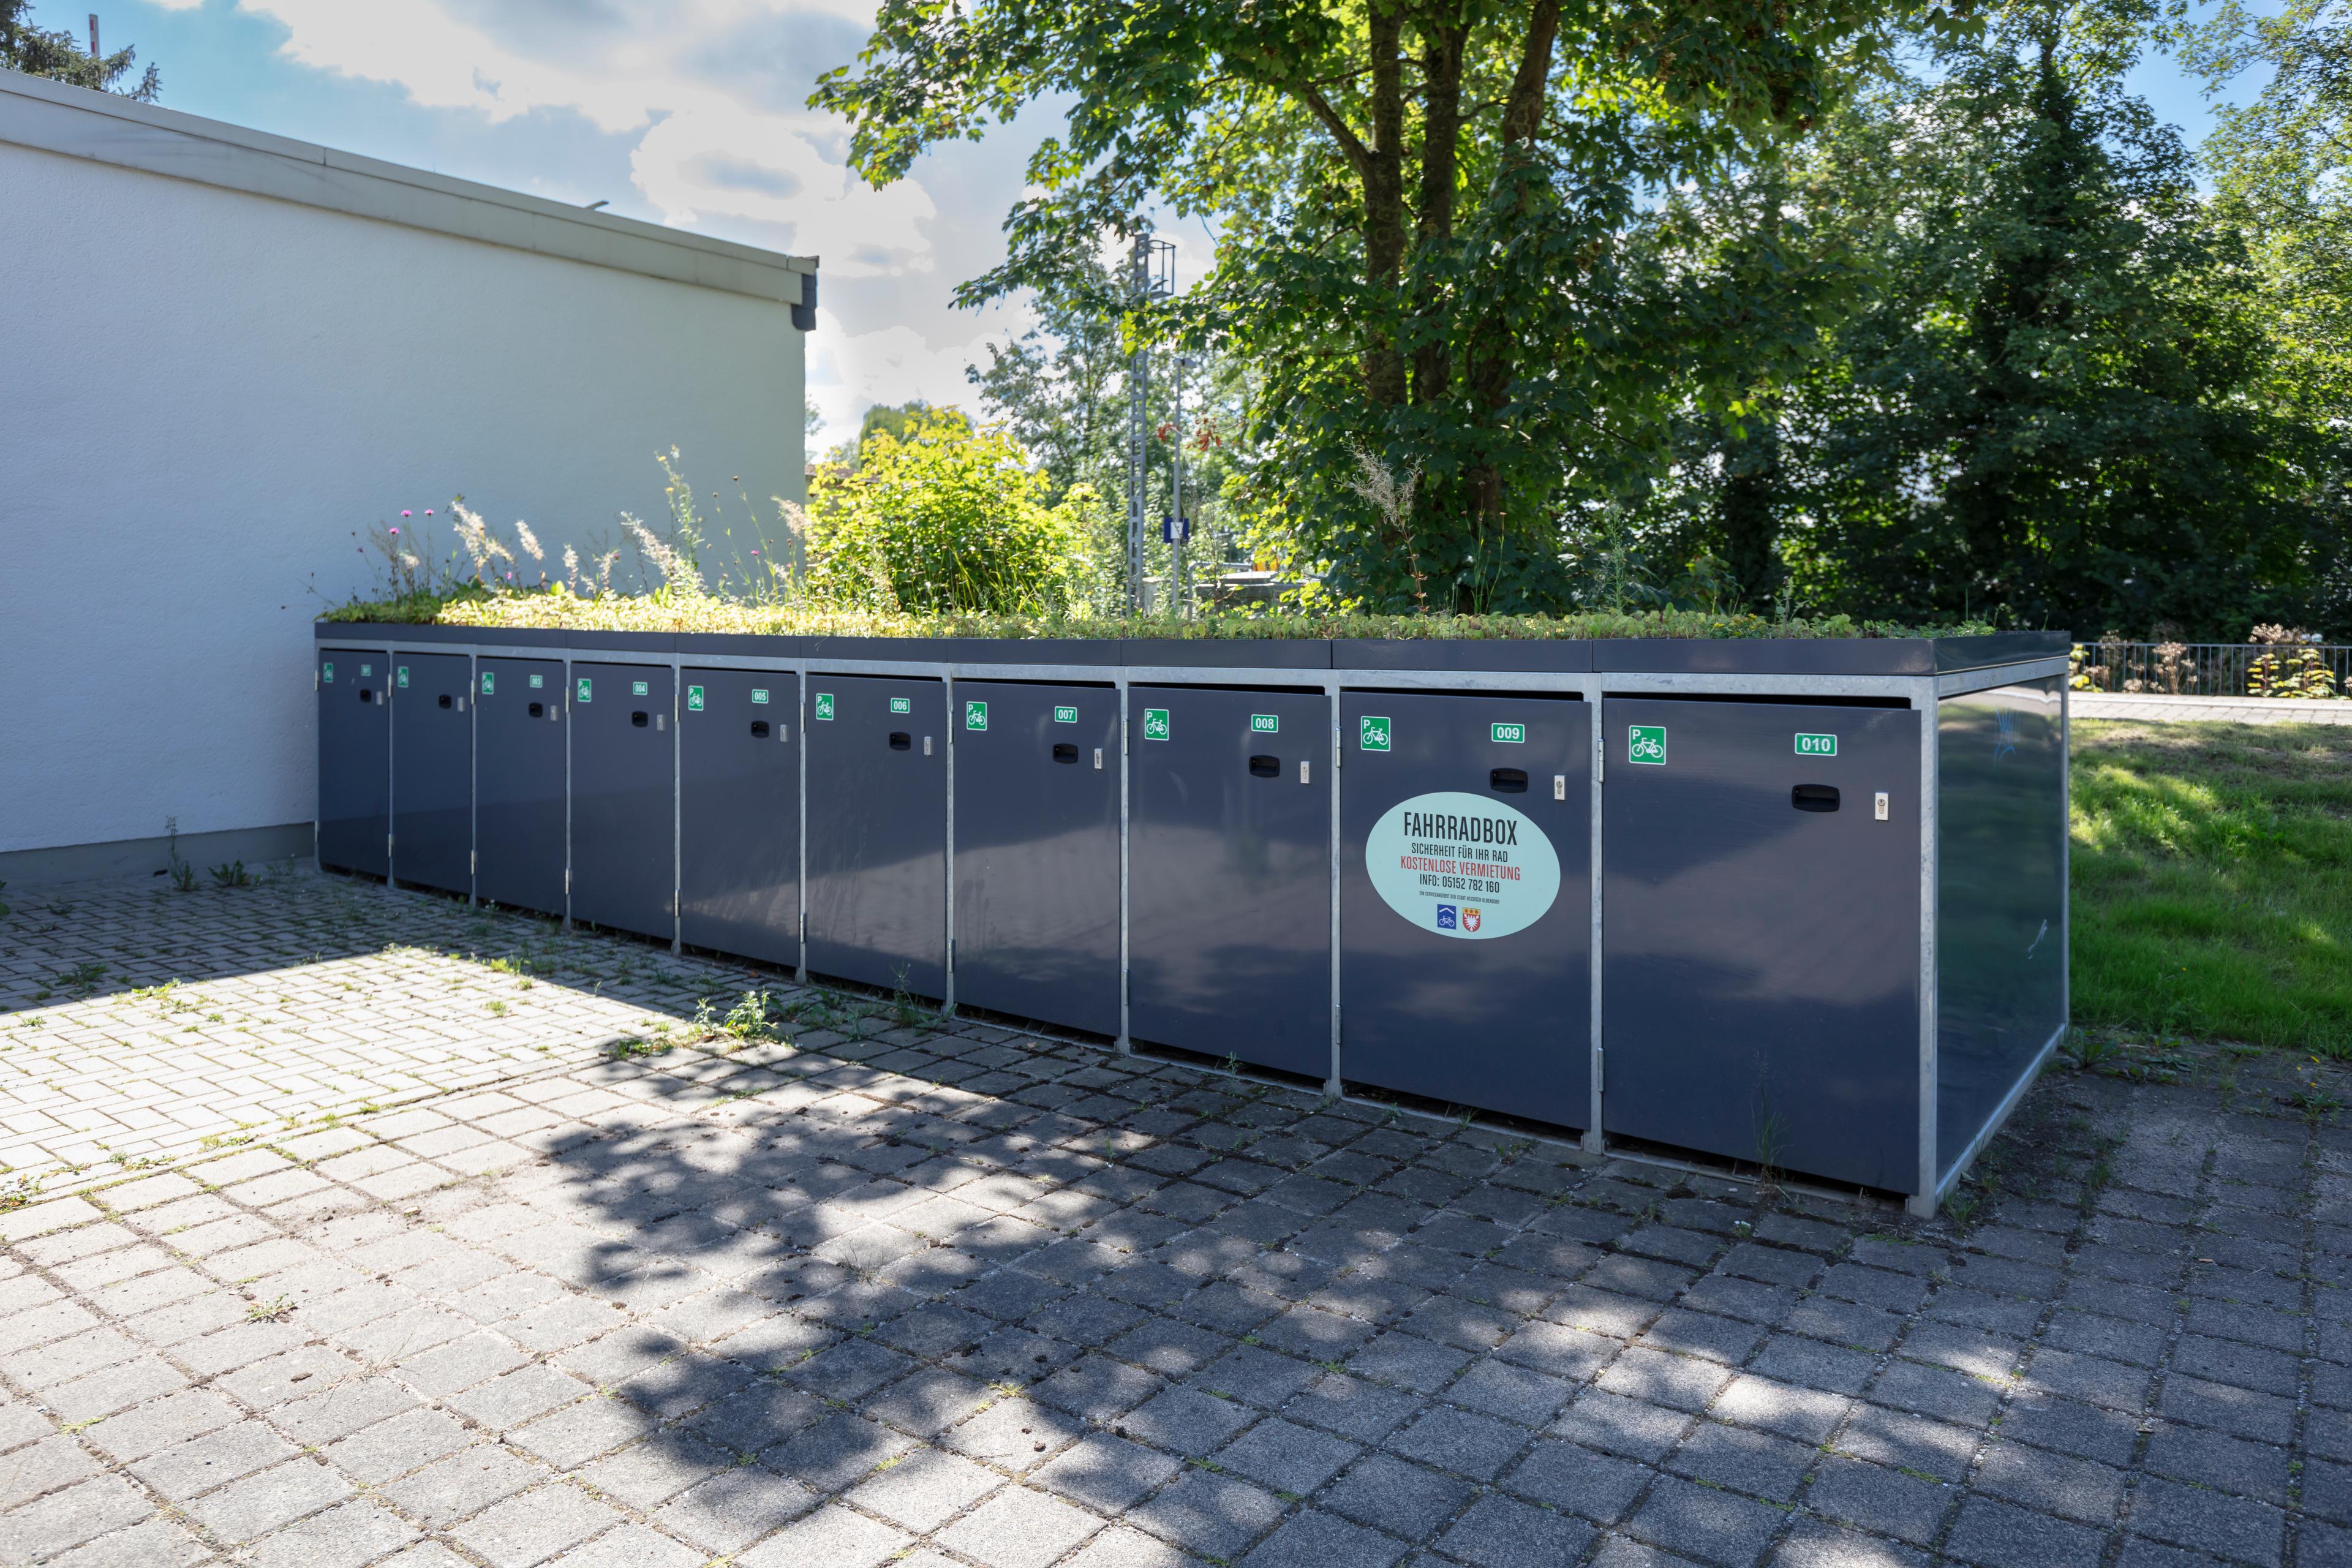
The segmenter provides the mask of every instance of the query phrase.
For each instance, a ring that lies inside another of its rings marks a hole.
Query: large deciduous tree
[[[1067,126],[1032,159],[1032,193],[1008,217],[1009,259],[960,290],[967,303],[1020,289],[1079,288],[1103,245],[1157,203],[1219,225],[1218,265],[1204,283],[1130,330],[1218,342],[1254,368],[1260,488],[1341,588],[1390,605],[1412,603],[1417,584],[1454,607],[1510,608],[1558,598],[1560,531],[1581,501],[1611,495],[1647,471],[1667,414],[1691,399],[1738,405],[1788,316],[1789,278],[1769,275],[1764,305],[1740,292],[1754,271],[1682,272],[1642,265],[1625,234],[1664,188],[1712,175],[1739,145],[1807,123],[1833,102],[1855,58],[1879,52],[1903,0],[886,0],[859,66],[825,78],[813,101],[850,117],[855,166],[877,184],[900,176],[929,144],[981,133],[1037,102],[1066,110]],[[1423,478],[1402,538],[1349,499],[1339,481],[1358,442]]]

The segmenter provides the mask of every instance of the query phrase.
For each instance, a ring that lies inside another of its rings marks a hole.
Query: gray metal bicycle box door
[[[789,672],[688,668],[681,676],[685,695],[679,723],[680,940],[687,943],[791,968],[799,963],[800,726],[798,677]]]
[[[575,662],[571,667],[572,782],[571,822],[572,919],[667,940],[676,932],[675,784],[677,763],[676,738],[670,731],[674,673],[668,667]]]
[[[318,788],[318,859],[320,866],[383,876],[389,873],[390,796],[390,657],[386,651],[326,648],[317,651],[319,729]]]
[[[420,655],[394,654],[392,714],[394,779],[393,875],[399,881],[461,894],[471,891],[473,731],[468,704],[471,660],[464,655]]]
[[[1117,689],[959,680],[954,688],[955,962],[957,1005],[980,1007],[1104,1035],[1118,1035],[1119,1026],[1118,692]]]
[[[1547,696],[1345,692],[1341,697],[1340,869],[1341,1075],[1349,1081],[1580,1130],[1591,1121],[1591,708],[1583,701]]]
[[[1918,1187],[1921,910],[1918,715],[1906,708],[1609,697],[1603,701],[1603,1125],[1606,1132],[1886,1190],[1911,1192]]]
[[[564,666],[561,661],[487,658],[478,659],[475,685],[477,763],[475,895],[481,901],[561,916],[565,911],[567,728],[564,719]]]
[[[1320,693],[1135,686],[1129,697],[1129,1034],[1133,1038],[1325,1079],[1330,1072],[1331,725],[1329,700]]]
[[[947,732],[943,686],[939,680],[811,673],[807,729],[806,963],[815,973],[929,998],[945,994],[947,928]]]

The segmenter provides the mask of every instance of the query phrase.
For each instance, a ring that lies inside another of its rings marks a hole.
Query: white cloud
[[[960,342],[932,344],[909,327],[895,324],[865,333],[850,332],[828,309],[819,309],[817,329],[809,341],[809,391],[824,416],[824,425],[812,452],[851,437],[867,407],[878,404],[900,404],[918,396],[934,404],[960,405],[978,418],[981,411],[977,391],[963,378],[965,365],[986,359],[984,344],[1017,334],[1026,322],[1007,329],[1001,324]]]
[[[497,123],[540,110],[574,110],[607,134],[638,133],[630,165],[635,187],[669,224],[692,227],[712,216],[792,226],[793,249],[824,256],[826,271],[842,277],[931,271],[931,196],[912,178],[877,192],[822,152],[814,138],[837,134],[838,124],[803,110],[782,111],[747,101],[711,72],[711,48],[793,16],[822,15],[870,23],[870,0],[612,0],[559,6],[537,0],[239,0],[243,9],[272,17],[289,29],[283,53],[310,68],[398,86],[422,107],[476,112]]]

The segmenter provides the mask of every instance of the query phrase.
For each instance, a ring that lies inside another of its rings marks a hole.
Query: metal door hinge
[[[1343,765],[1344,754],[1342,748],[1339,726],[1335,724],[1332,732],[1332,759],[1335,769]]]
[[[1596,1091],[1605,1092],[1605,1054],[1602,1047],[1596,1047],[1594,1050],[1594,1076]]]
[[[478,851],[469,851],[469,875],[478,874]]]
[[[567,899],[572,895],[572,871],[568,867],[564,874],[564,889]]]
[[[393,855],[394,838],[393,835],[388,833],[386,842],[386,853],[388,858]]]

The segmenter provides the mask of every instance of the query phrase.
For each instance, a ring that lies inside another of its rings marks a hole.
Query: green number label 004
[[[1632,763],[1650,765],[1664,765],[1666,762],[1666,728],[1662,725],[1632,725],[1629,731],[1628,761]]]
[[[986,701],[967,700],[965,711],[966,730],[984,731],[988,729]]]
[[[814,700],[814,718],[819,721],[829,721],[835,718],[835,696],[831,693],[817,693]]]
[[[1366,751],[1386,752],[1391,750],[1391,722],[1390,717],[1365,715],[1360,719],[1360,748]]]
[[[645,681],[634,681],[632,685],[632,695],[641,697],[647,696],[649,692],[648,683]]]
[[[1490,741],[1498,743],[1524,743],[1526,740],[1526,729],[1524,723],[1496,722],[1490,725]]]
[[[529,687],[532,689],[542,689],[544,685],[544,676],[541,674],[533,674],[529,677]]]
[[[1838,752],[1838,737],[1833,734],[1808,733],[1800,732],[1794,735],[1794,751],[1796,755],[1818,757],[1835,757]]]
[[[592,681],[590,678],[579,678],[577,681],[576,698],[579,702],[584,704],[592,702]]]
[[[1076,724],[1078,721],[1078,710],[1075,705],[1056,706],[1054,710],[1054,722],[1058,723]]]
[[[705,711],[705,694],[703,687],[697,685],[689,685],[687,693],[687,707],[689,711]]]
[[[1252,714],[1250,721],[1250,729],[1253,733],[1278,733],[1278,716],[1270,714]]]
[[[1145,709],[1143,718],[1143,738],[1147,741],[1167,741],[1170,736],[1170,710],[1162,709]]]
[[[911,700],[908,698],[891,698],[888,703],[888,710],[893,714],[907,714],[911,712]]]

